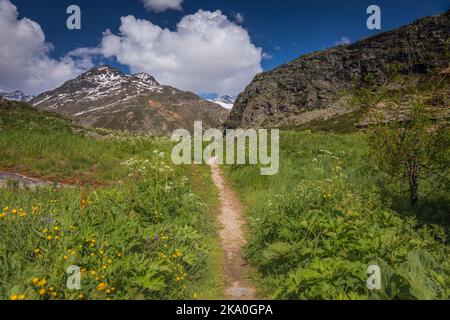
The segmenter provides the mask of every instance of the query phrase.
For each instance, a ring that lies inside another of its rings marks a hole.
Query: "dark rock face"
[[[207,101],[190,92],[186,92],[167,86],[161,85],[150,75],[143,73],[132,75],[127,75],[109,66],[101,66],[92,69],[76,78],[67,82],[55,90],[43,93],[29,102],[36,108],[61,114],[74,120],[84,126],[121,130],[159,135],[167,135],[177,129],[185,128],[189,130],[193,129],[193,121],[202,121],[205,128],[221,128],[228,115],[228,111],[216,104]]]
[[[225,126],[229,128],[244,127],[274,127],[301,124],[315,119],[332,117],[349,111],[342,98],[344,89],[350,88],[355,77],[364,79],[367,75],[374,75],[375,84],[382,84],[387,78],[387,67],[395,65],[400,66],[400,70],[406,74],[424,74],[437,69],[443,69],[449,66],[450,56],[450,10],[442,15],[424,18],[410,25],[363,40],[351,45],[345,45],[306,55],[268,72],[258,74],[253,81],[238,98]]]

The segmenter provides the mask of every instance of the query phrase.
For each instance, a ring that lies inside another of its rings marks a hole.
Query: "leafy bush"
[[[247,258],[257,268],[265,290],[273,297],[280,299],[448,299],[450,295],[450,278],[449,247],[446,243],[446,230],[439,226],[420,225],[414,217],[406,217],[390,208],[389,200],[384,198],[379,186],[384,182],[383,177],[366,161],[367,146],[362,135],[322,135],[294,133],[284,133],[281,142],[280,174],[270,179],[259,176],[257,169],[247,166],[235,166],[230,169],[229,176],[244,197],[249,214]],[[366,272],[369,265],[379,265],[383,277],[381,290],[369,290],[365,284],[369,276]]]

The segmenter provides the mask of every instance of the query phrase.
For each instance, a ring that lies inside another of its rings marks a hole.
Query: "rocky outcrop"
[[[348,105],[345,96],[345,89],[352,87],[353,79],[366,79],[370,76],[372,85],[382,84],[386,81],[390,67],[397,66],[404,74],[426,74],[434,70],[444,69],[449,66],[450,48],[450,10],[442,15],[423,18],[407,26],[366,39],[351,45],[345,45],[306,55],[268,72],[258,74],[253,81],[238,98],[225,126],[229,128],[244,127],[274,127],[293,126],[320,119],[327,119],[353,111]]]
[[[29,102],[36,108],[61,114],[84,126],[120,130],[157,135],[168,135],[175,130],[183,128],[192,130],[194,121],[202,121],[205,128],[221,128],[228,115],[229,111],[214,103],[202,99],[193,93],[180,90],[159,84],[152,76],[144,73],[132,75],[127,75],[116,69],[109,66],[99,66],[66,83],[53,91],[43,93]]]

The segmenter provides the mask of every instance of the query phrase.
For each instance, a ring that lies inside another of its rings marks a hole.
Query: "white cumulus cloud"
[[[144,7],[148,10],[158,12],[162,12],[170,9],[177,10],[182,10],[182,4],[184,0],[142,0],[143,4],[144,2]]]
[[[200,10],[194,14],[185,16],[177,25],[176,30],[163,29],[149,21],[137,19],[133,16],[122,17],[119,33],[115,34],[109,30],[105,31],[100,48],[101,53],[107,58],[116,58],[119,63],[129,66],[132,72],[146,72],[152,74],[160,83],[168,84],[181,89],[202,93],[238,94],[250,82],[257,73],[261,72],[262,49],[257,47],[252,43],[248,33],[244,28],[230,21],[219,11],[213,12]]]
[[[52,49],[52,45],[46,42],[44,32],[38,23],[27,18],[18,19],[18,15],[17,8],[8,0],[0,0],[0,89],[7,90],[21,90],[29,94],[35,94],[58,87],[67,80],[73,78],[90,67],[92,67],[92,63],[86,58],[81,58],[76,55],[70,56],[66,56],[60,59],[52,59],[49,54]]]

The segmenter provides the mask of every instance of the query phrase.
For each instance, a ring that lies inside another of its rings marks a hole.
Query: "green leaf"
[[[270,245],[263,251],[262,256],[262,263],[264,264],[268,264],[274,260],[275,260],[279,259],[285,256],[292,250],[292,246],[289,244],[282,242],[277,242]]]

